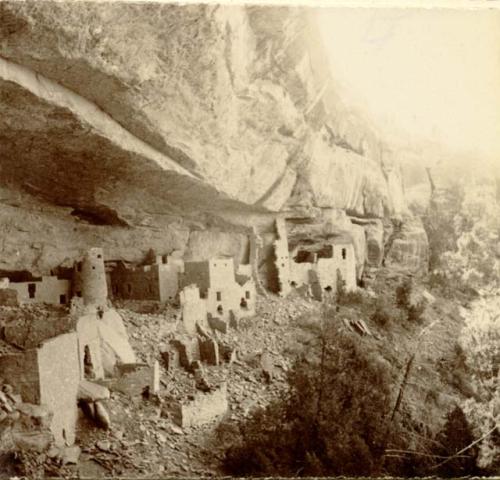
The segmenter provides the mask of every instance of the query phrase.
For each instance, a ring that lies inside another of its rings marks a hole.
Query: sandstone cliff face
[[[407,212],[398,162],[369,125],[343,105],[327,67],[312,15],[304,9],[232,6],[182,6],[157,3],[9,2],[0,3],[0,160],[3,207],[0,220],[5,225],[23,223],[16,229],[38,239],[39,249],[21,241],[22,233],[8,239],[0,260],[0,268],[29,268],[35,257],[38,270],[48,269],[81,250],[83,242],[101,242],[111,257],[136,260],[151,246],[168,253],[173,248],[186,248],[194,258],[201,254],[198,230],[226,231],[226,241],[213,240],[213,254],[234,253],[244,257],[241,237],[253,217],[266,224],[269,213],[301,207],[337,208],[362,217],[398,216]],[[25,213],[35,202],[38,206],[34,214]]]

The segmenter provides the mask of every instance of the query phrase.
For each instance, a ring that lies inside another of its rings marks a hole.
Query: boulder
[[[427,236],[420,219],[409,217],[404,219],[398,232],[388,249],[385,260],[385,265],[389,267],[398,267],[413,272],[426,272],[428,267],[428,257],[429,253]]]
[[[43,452],[47,450],[53,440],[53,436],[50,432],[42,431],[20,431],[12,430],[12,438],[15,445],[18,449],[30,451]]]
[[[80,382],[78,392],[78,399],[89,402],[93,402],[97,400],[106,399],[110,399],[110,394],[109,389],[104,386],[91,382],[83,378]]]

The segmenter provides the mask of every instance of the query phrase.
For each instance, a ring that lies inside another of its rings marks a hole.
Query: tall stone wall
[[[72,445],[75,440],[75,429],[77,418],[77,402],[78,388],[80,381],[80,369],[77,334],[74,332],[61,335],[45,342],[37,351],[37,358],[40,377],[40,403],[45,405],[52,411],[53,416],[50,428],[54,437],[56,445],[61,446],[65,444]]]

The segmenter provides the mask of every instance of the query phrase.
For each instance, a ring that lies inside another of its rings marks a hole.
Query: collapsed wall
[[[173,420],[182,428],[199,426],[213,421],[226,413],[229,407],[227,396],[227,384],[224,382],[209,392],[197,392],[189,399],[178,402],[173,402],[169,408],[171,412]]]

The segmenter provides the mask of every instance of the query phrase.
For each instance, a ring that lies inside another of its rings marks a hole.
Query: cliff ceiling
[[[191,232],[237,216],[246,225],[259,215],[297,207],[339,208],[358,216],[380,217],[403,213],[406,209],[399,165],[390,150],[362,118],[349,110],[338,96],[310,10],[294,8],[197,5],[183,6],[158,3],[12,2],[0,2],[0,200],[3,204],[0,222],[17,234],[4,245],[0,268],[37,261],[40,269],[58,263],[88,242],[101,243],[121,256],[149,245],[185,246]],[[37,238],[41,251],[32,246],[29,255],[17,245],[24,234]],[[136,243],[124,245],[120,230],[125,228]],[[59,231],[59,241],[48,241]]]

